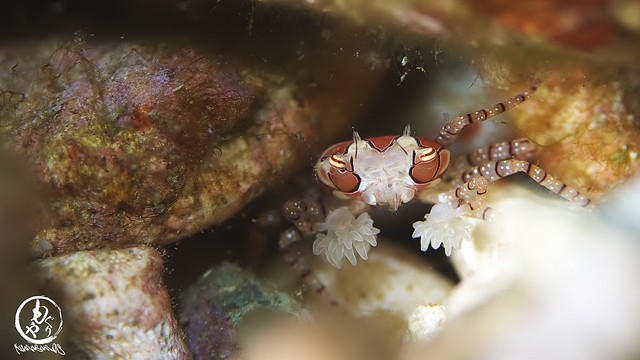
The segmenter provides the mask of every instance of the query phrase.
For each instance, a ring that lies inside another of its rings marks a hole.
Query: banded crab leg
[[[525,138],[501,142],[477,150],[465,156],[458,158],[448,173],[455,174],[452,179],[448,180],[447,186],[457,186],[454,190],[442,192],[438,195],[433,193],[421,196],[420,200],[432,202],[446,202],[452,207],[468,206],[468,216],[488,220],[495,218],[496,212],[483,204],[487,188],[489,183],[518,172],[523,172],[543,186],[564,198],[586,208],[593,209],[591,201],[584,195],[550,175],[539,167],[525,160],[530,158],[536,148],[535,144]]]
[[[439,198],[439,202],[447,203],[454,208],[466,207],[465,216],[473,217],[485,220],[493,220],[497,215],[494,209],[485,205],[484,202],[489,184],[488,180],[482,176],[478,176],[473,178],[451,191],[441,194]]]
[[[537,147],[534,143],[525,138],[521,138],[513,140],[500,142],[481,148],[470,153],[457,158],[443,176],[443,181],[432,188],[418,194],[419,201],[429,203],[434,203],[440,201],[438,194],[445,192],[449,189],[463,185],[470,180],[463,175],[470,169],[488,161],[495,161],[515,158],[525,160],[529,159]]]
[[[475,167],[485,162],[512,159],[528,160],[537,149],[536,145],[527,138],[521,138],[513,140],[499,142],[479,149],[458,158],[447,172],[451,174],[462,174],[471,167]],[[468,180],[454,175],[454,181],[459,181],[458,185]]]
[[[326,291],[324,284],[318,280],[305,260],[305,258],[298,252],[293,253],[292,248],[295,243],[315,233],[315,224],[324,220],[325,214],[324,206],[316,199],[306,199],[304,200],[294,200],[286,202],[284,206],[285,217],[295,225],[295,228],[289,228],[282,233],[279,240],[279,248],[281,253],[287,264],[293,268],[300,276],[304,284],[317,295],[323,297],[332,305],[338,305],[338,301],[332,298]]]
[[[436,140],[436,142],[444,147],[448,146],[454,141],[465,126],[474,123],[483,122],[512,108],[520,104],[528,99],[531,93],[535,92],[536,87],[532,86],[530,90],[517,95],[495,105],[487,109],[481,109],[474,112],[458,116],[450,120],[442,127]]]
[[[525,173],[539,184],[565,199],[574,203],[580,206],[591,210],[595,208],[590,199],[586,196],[570,186],[562,182],[539,167],[528,161],[515,159],[505,159],[507,160],[491,161],[487,162],[475,167],[463,174],[463,180],[468,182],[472,181],[478,177],[482,177],[490,182],[494,182],[504,177],[520,172]]]

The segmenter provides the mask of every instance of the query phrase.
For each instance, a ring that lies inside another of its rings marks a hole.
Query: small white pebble
[[[434,337],[439,331],[443,325],[446,319],[446,310],[443,306],[431,304],[429,305],[422,305],[417,307],[408,319],[408,328],[410,339],[416,341],[425,341]]]

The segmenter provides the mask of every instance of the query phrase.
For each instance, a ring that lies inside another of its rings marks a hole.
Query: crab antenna
[[[360,141],[362,140],[358,132],[353,128],[352,127],[353,131],[353,141],[355,142]]]
[[[353,134],[353,141],[355,145],[355,153],[354,157],[357,158],[358,156],[358,143],[362,140],[360,136],[356,130],[352,126]]]
[[[403,132],[403,136],[411,136],[411,133],[410,124],[407,124]]]

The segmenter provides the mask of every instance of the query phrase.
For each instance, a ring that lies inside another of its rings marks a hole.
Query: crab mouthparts
[[[388,184],[371,184],[362,194],[362,200],[371,205],[388,205],[389,211],[396,211],[401,204],[411,201],[415,194],[415,190],[413,187],[397,182],[393,182]]]

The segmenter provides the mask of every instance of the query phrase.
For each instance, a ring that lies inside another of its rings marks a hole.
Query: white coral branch
[[[425,216],[425,221],[418,221],[413,224],[414,230],[412,238],[420,238],[422,251],[426,251],[430,245],[437,250],[442,244],[446,255],[450,256],[453,248],[458,249],[463,240],[470,240],[470,231],[474,224],[471,220],[463,216],[465,211],[461,208],[455,209],[448,204],[444,203],[436,203],[432,208],[430,213]]]
[[[356,252],[363,260],[367,260],[370,248],[377,245],[376,235],[381,231],[373,226],[373,221],[367,213],[363,213],[356,218],[352,214],[347,207],[341,207],[330,212],[323,223],[319,224],[318,229],[327,233],[318,233],[312,247],[314,255],[324,255],[325,259],[332,265],[337,268],[341,268],[342,260],[345,256],[354,267],[357,263]]]

